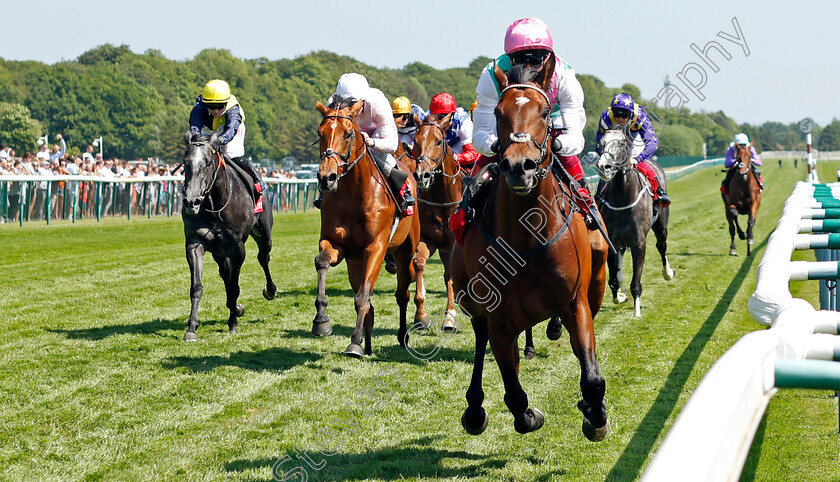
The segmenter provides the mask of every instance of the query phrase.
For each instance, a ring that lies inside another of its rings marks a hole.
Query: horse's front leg
[[[613,303],[618,304],[623,303],[627,301],[627,296],[622,290],[621,286],[623,279],[622,266],[623,262],[624,248],[620,248],[616,253],[610,251],[607,256],[607,261],[609,276],[608,284],[611,290],[613,297]]]
[[[732,256],[736,256],[737,254],[736,246],[734,241],[735,237],[736,229],[735,225],[737,221],[737,212],[733,216],[732,209],[727,205],[725,205],[726,208],[725,213],[727,222],[728,222],[731,241],[729,254]],[[723,200],[726,202],[726,199]]]
[[[470,385],[466,393],[468,406],[461,418],[461,422],[466,432],[472,435],[479,435],[486,429],[489,419],[487,412],[483,408],[484,392],[482,388],[482,379],[488,336],[487,319],[480,317],[471,318],[475,336],[475,346],[473,370]]]
[[[757,207],[755,202],[751,209],[748,217],[747,236],[747,255],[749,256],[751,253],[751,247],[754,243],[753,232],[754,226],[756,219]]]
[[[447,291],[447,306],[446,315],[442,324],[443,332],[453,332],[459,329],[457,321],[457,312],[455,306],[455,293],[451,269],[451,251],[446,251],[440,250],[439,255],[444,268],[444,279]]]
[[[517,432],[522,434],[531,432],[540,429],[544,422],[544,415],[537,409],[528,408],[528,398],[519,381],[519,370],[518,333],[513,332],[503,319],[489,320],[489,341],[503,380],[505,388],[504,400],[509,410],[514,416],[514,427]]]
[[[263,269],[266,281],[266,285],[263,291],[264,298],[270,300],[276,296],[277,289],[272,279],[269,268],[270,253],[272,249],[272,238],[271,233],[273,221],[270,204],[268,204],[266,210],[262,213],[258,214],[257,222],[255,228],[256,235],[253,236],[258,246],[258,253],[257,257],[260,265]]]
[[[416,254],[412,262],[416,278],[415,294],[414,301],[416,308],[414,319],[414,325],[415,329],[428,329],[431,323],[424,307],[426,293],[424,279],[425,268],[427,261],[431,254],[426,242],[421,241],[418,245]],[[404,343],[404,339],[400,339],[400,345]]]
[[[596,355],[596,343],[592,318],[590,310],[584,296],[580,294],[567,312],[560,314],[568,331],[573,352],[578,359],[581,367],[581,375],[580,386],[583,399],[578,402],[578,408],[584,415],[582,430],[585,436],[591,441],[600,441],[606,436],[610,429],[609,422],[604,402],[605,390],[605,381],[600,371]]]
[[[637,317],[641,317],[641,309],[640,298],[642,291],[642,285],[641,281],[646,252],[646,242],[643,235],[640,244],[631,247],[631,252],[633,264],[633,276],[631,281],[630,290],[634,300],[634,315]]]
[[[395,292],[395,296],[400,312],[400,324],[398,332],[398,341],[401,347],[405,348],[408,343],[407,314],[407,307],[410,297],[409,288],[416,275],[418,285],[416,286],[415,299],[422,289],[418,287],[420,282],[420,276],[415,272],[416,265],[412,259],[415,254],[415,250],[410,237],[407,237],[405,241],[393,252],[396,265],[397,287]],[[419,246],[426,246],[422,242],[418,244],[417,254],[420,250]],[[417,307],[422,310],[422,304]],[[418,322],[415,315],[415,324]],[[425,296],[425,289],[423,288],[423,293]],[[425,254],[429,255],[428,250]],[[423,264],[425,267],[425,260]]]
[[[226,298],[226,306],[229,311],[228,327],[231,333],[235,332],[238,325],[237,318],[242,316],[245,310],[244,306],[238,303],[238,298],[240,294],[239,279],[241,268],[245,258],[245,251],[244,244],[240,243],[237,250],[226,257],[214,255],[214,258],[219,266],[219,272],[225,284]]]
[[[198,337],[196,331],[198,324],[197,316],[199,303],[203,294],[202,276],[203,270],[203,263],[205,248],[201,243],[193,242],[187,242],[186,247],[186,256],[191,275],[191,285],[190,292],[191,308],[187,330],[183,339],[186,341],[197,341]]]
[[[668,280],[673,279],[675,272],[670,266],[669,262],[666,255],[667,251],[667,243],[668,229],[667,225],[669,216],[669,207],[661,207],[659,216],[655,223],[653,224],[652,229],[656,238],[656,247],[660,255],[663,268],[662,273],[663,279]]]
[[[319,253],[315,258],[315,266],[317,274],[317,293],[315,303],[316,311],[316,315],[313,321],[312,332],[314,336],[326,336],[332,333],[332,327],[330,321],[325,312],[327,305],[327,300],[325,292],[325,285],[326,275],[329,268],[338,264],[343,257],[340,247],[338,249],[334,248],[328,240],[321,240],[319,244]]]
[[[374,322],[374,311],[370,299],[371,295],[379,274],[385,254],[385,243],[375,243],[364,254],[362,262],[352,262],[348,260],[348,273],[351,285],[355,293],[354,302],[357,315],[356,325],[352,334],[350,343],[344,352],[345,355],[357,358],[372,354],[371,343],[372,329]],[[361,345],[363,333],[365,340],[365,347],[363,352]]]

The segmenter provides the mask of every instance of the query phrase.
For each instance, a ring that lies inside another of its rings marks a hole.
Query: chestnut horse
[[[496,112],[501,175],[487,187],[486,202],[478,203],[475,221],[466,232],[463,248],[456,244],[452,256],[452,271],[459,305],[470,314],[476,340],[473,374],[466,395],[468,406],[462,417],[462,425],[469,434],[477,435],[485,430],[489,417],[482,407],[484,393],[481,385],[486,346],[489,340],[505,386],[505,402],[514,417],[514,428],[521,434],[539,429],[544,424],[544,415],[536,408],[529,408],[527,395],[519,383],[519,356],[517,340],[521,332],[557,314],[568,332],[573,351],[580,363],[582,399],[577,405],[584,415],[583,431],[588,440],[603,440],[610,428],[604,402],[605,382],[596,359],[593,317],[601,306],[605,285],[606,241],[598,231],[588,232],[581,214],[576,214],[571,191],[553,175],[553,156],[550,150],[551,107],[546,93],[554,68],[553,55],[540,72],[515,66],[507,75],[496,65],[493,72],[501,92]]]
[[[423,276],[427,260],[438,250],[444,269],[444,280],[447,292],[447,309],[441,328],[452,331],[456,326],[456,314],[450,268],[450,258],[455,239],[448,222],[450,217],[461,200],[463,181],[460,166],[446,140],[446,133],[451,125],[453,114],[447,114],[441,118],[431,113],[418,128],[415,135],[414,154],[416,169],[414,175],[417,180],[419,191],[418,202],[423,205],[419,211],[421,228],[420,241],[414,261],[416,276],[416,302],[415,327],[424,329],[429,327],[431,322],[424,308],[426,290]]]
[[[753,238],[753,228],[761,200],[761,191],[758,181],[751,172],[751,165],[752,161],[751,152],[752,143],[748,146],[737,146],[737,152],[735,156],[737,163],[729,169],[736,171],[729,181],[728,188],[728,196],[725,192],[721,193],[725,206],[726,218],[728,222],[731,241],[729,254],[733,256],[737,255],[734,238],[736,229],[740,240],[747,239],[747,255],[751,255],[751,247],[754,243]],[[738,223],[737,215],[748,215],[747,230],[745,234]]]
[[[395,215],[399,208],[389,191],[387,180],[375,165],[355,119],[364,104],[361,100],[352,104],[338,97],[328,108],[317,102],[316,106],[323,118],[318,130],[321,156],[318,180],[322,195],[319,252],[315,259],[318,280],[315,304],[317,313],[313,321],[312,333],[317,336],[328,336],[333,329],[325,312],[326,307],[325,280],[328,269],[346,259],[350,284],[355,294],[356,326],[344,354],[355,358],[371,354],[371,338],[374,321],[374,310],[370,299],[386,253],[392,254],[396,262],[397,288],[395,294],[400,310],[400,326],[397,337],[403,348],[407,343],[406,310],[409,299],[409,288],[414,276],[412,261],[420,236],[419,218],[416,214],[402,217],[394,227]],[[416,183],[409,177],[411,189],[416,190]],[[363,352],[361,346],[363,329],[365,346]]]

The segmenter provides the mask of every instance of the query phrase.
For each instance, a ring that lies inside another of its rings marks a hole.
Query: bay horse
[[[228,322],[229,332],[236,332],[237,318],[244,314],[244,306],[238,303],[240,271],[246,255],[245,243],[250,235],[258,245],[258,259],[267,281],[262,295],[271,301],[276,295],[276,287],[272,280],[269,268],[269,260],[272,247],[272,236],[273,216],[270,203],[264,203],[264,211],[254,214],[254,201],[248,186],[220,151],[218,132],[209,137],[188,133],[184,136],[187,147],[183,158],[184,174],[182,219],[184,224],[186,255],[191,275],[191,309],[187,330],[184,336],[184,341],[197,341],[198,306],[203,294],[202,276],[205,251],[209,251],[219,267],[219,273],[224,281],[227,299],[226,305],[230,312]]]
[[[737,151],[735,157],[738,162],[729,169],[736,171],[729,181],[728,186],[728,194],[722,191],[721,195],[725,206],[726,217],[729,227],[731,241],[729,254],[733,256],[737,255],[734,237],[737,229],[738,239],[747,240],[747,255],[751,255],[751,247],[754,243],[753,238],[753,230],[761,199],[761,191],[758,181],[751,172],[752,158],[751,153],[752,143],[748,146],[736,145]],[[748,215],[746,234],[738,223],[737,215]]]
[[[389,190],[387,181],[376,166],[357,124],[356,117],[364,105],[363,101],[351,102],[336,96],[328,108],[317,101],[316,107],[323,117],[318,129],[321,156],[318,181],[322,194],[319,252],[315,259],[317,277],[316,315],[313,321],[312,333],[317,336],[327,336],[333,330],[326,311],[325,279],[328,269],[346,259],[350,284],[355,293],[356,325],[344,355],[358,358],[372,353],[371,339],[374,322],[374,308],[369,300],[379,275],[386,253],[392,254],[396,263],[397,286],[395,295],[400,311],[400,326],[397,337],[401,346],[405,347],[408,342],[406,322],[406,310],[409,299],[409,287],[414,277],[413,259],[420,237],[419,215],[402,216],[394,226],[395,215],[399,208]],[[416,190],[416,184],[411,176],[408,181],[412,190]],[[363,351],[361,345],[363,332],[365,345]]]
[[[463,187],[463,178],[460,167],[450,146],[446,141],[446,134],[451,126],[453,114],[442,116],[431,114],[417,128],[413,148],[416,167],[414,174],[419,190],[418,201],[423,207],[419,210],[421,231],[417,252],[413,262],[416,275],[415,316],[415,327],[424,329],[429,327],[431,322],[424,308],[426,289],[423,275],[427,261],[437,250],[444,268],[444,280],[447,292],[447,304],[445,316],[442,322],[442,328],[447,331],[456,330],[456,315],[450,265],[450,256],[456,239],[447,222],[461,200]]]
[[[605,383],[596,358],[593,316],[600,308],[604,292],[607,243],[599,231],[588,232],[582,217],[573,203],[571,190],[551,173],[554,162],[550,147],[551,106],[546,93],[554,68],[554,57],[550,56],[541,71],[516,66],[506,75],[498,66],[494,66],[494,75],[501,92],[496,110],[500,175],[485,187],[486,201],[478,203],[474,222],[466,232],[463,247],[455,245],[452,256],[452,268],[458,303],[470,316],[475,335],[475,356],[471,382],[466,394],[468,405],[460,421],[469,434],[478,435],[486,429],[489,417],[483,407],[482,376],[486,347],[489,340],[504,383],[506,404],[514,418],[514,429],[520,433],[535,431],[544,424],[544,415],[537,408],[529,408],[527,395],[520,384],[518,338],[521,332],[555,315],[559,316],[568,332],[573,351],[580,363],[582,400],[576,404],[583,414],[583,433],[589,440],[598,441],[605,437],[610,428],[604,401]]]
[[[642,292],[641,281],[645,259],[647,234],[652,229],[656,238],[656,247],[660,255],[662,266],[662,275],[665,280],[672,280],[675,273],[666,257],[669,215],[669,206],[660,206],[658,212],[654,214],[652,187],[647,177],[632,164],[632,142],[623,129],[611,129],[604,134],[600,142],[601,154],[597,166],[601,180],[597,190],[596,201],[611,240],[617,250],[608,254],[609,285],[613,296],[613,302],[617,304],[627,302],[627,297],[622,288],[623,276],[623,259],[626,248],[630,249],[633,262],[633,274],[630,286],[630,291],[634,301],[634,316],[641,317],[640,297]],[[653,159],[645,161],[654,169],[664,190],[666,177],[663,169]]]

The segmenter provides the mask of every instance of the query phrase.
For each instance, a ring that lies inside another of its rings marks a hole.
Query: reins
[[[338,167],[341,171],[338,176],[339,179],[343,177],[353,169],[356,165],[364,156],[367,151],[367,145],[361,152],[352,162],[348,162],[354,148],[356,132],[358,126],[354,118],[349,116],[337,115],[325,115],[322,120],[321,124],[323,124],[324,120],[331,118],[336,119],[346,119],[351,121],[355,126],[351,133],[350,146],[347,152],[343,155],[336,152],[329,148],[322,152],[320,158],[323,160],[329,157],[337,157],[343,161]],[[349,166],[345,169],[343,168]]]
[[[201,204],[203,204],[205,200],[209,200],[211,209],[213,206],[213,202],[212,197],[207,198],[216,182],[219,171],[225,164],[222,154],[218,151],[207,141],[196,141],[194,142],[190,142],[190,146],[206,147],[210,149],[211,153],[215,154],[218,160],[214,168],[212,179],[207,189],[202,196]],[[232,196],[230,176],[226,176],[227,180],[227,188],[228,194],[227,199],[223,206],[219,210],[208,209],[206,207],[204,211],[215,214],[219,214],[219,219],[221,220],[221,213],[229,203]]]

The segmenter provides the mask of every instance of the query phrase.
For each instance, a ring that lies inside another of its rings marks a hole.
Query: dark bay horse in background
[[[379,275],[386,253],[392,254],[396,263],[397,287],[395,294],[400,311],[400,327],[397,335],[400,345],[405,347],[408,341],[406,322],[406,311],[409,298],[409,287],[414,277],[413,259],[421,234],[418,214],[403,217],[394,226],[395,216],[399,208],[389,191],[387,180],[383,176],[367,148],[355,119],[365,103],[361,101],[350,103],[337,97],[328,108],[317,102],[316,106],[323,118],[318,130],[320,141],[321,159],[318,180],[322,195],[319,253],[314,260],[318,278],[315,316],[312,331],[315,336],[327,336],[333,331],[325,310],[327,305],[325,282],[328,269],[346,259],[350,284],[355,293],[356,325],[344,355],[355,357],[372,354],[371,339],[374,322],[374,310],[370,298]],[[410,188],[416,192],[416,182],[409,176]],[[363,332],[365,345],[363,351],[361,345]]]
[[[596,200],[605,225],[616,250],[608,254],[609,286],[612,292],[614,303],[624,303],[628,298],[622,290],[623,274],[623,258],[626,248],[630,249],[633,262],[633,275],[630,286],[630,291],[634,301],[634,313],[636,317],[641,317],[640,300],[642,289],[641,281],[646,252],[646,240],[648,231],[652,229],[657,240],[656,245],[662,264],[662,275],[665,280],[671,280],[675,274],[666,257],[669,214],[669,206],[659,206],[658,213],[654,214],[653,193],[648,178],[631,164],[632,143],[622,128],[606,131],[602,138],[600,147],[602,154],[598,162],[598,168],[601,179],[597,192]],[[647,160],[648,164],[653,168],[664,190],[666,179],[663,169],[654,160]]]
[[[419,188],[418,202],[422,205],[419,210],[421,231],[420,240],[414,262],[417,283],[415,301],[416,306],[415,325],[422,328],[428,328],[431,322],[424,308],[426,289],[423,275],[427,261],[437,250],[444,268],[444,278],[447,294],[447,304],[445,317],[442,321],[442,329],[447,330],[456,330],[456,315],[450,265],[450,258],[455,239],[448,222],[450,217],[461,200],[463,187],[463,179],[460,166],[446,140],[446,133],[451,125],[453,114],[442,115],[430,114],[419,126],[415,134],[414,156],[416,163],[415,177]]]
[[[753,238],[753,229],[761,200],[761,191],[758,181],[751,172],[752,159],[751,154],[752,143],[748,146],[737,146],[737,152],[735,157],[738,162],[729,169],[736,171],[729,181],[728,188],[728,193],[721,193],[725,206],[726,218],[728,222],[731,241],[729,254],[733,256],[737,255],[734,237],[736,232],[741,240],[747,239],[747,255],[751,255],[751,247],[754,243]],[[748,215],[746,234],[741,228],[737,219],[737,215]]]
[[[528,398],[519,381],[518,336],[525,330],[555,315],[559,316],[568,332],[573,351],[580,363],[580,387],[583,399],[577,403],[584,416],[583,431],[588,440],[601,440],[610,430],[604,399],[605,385],[596,357],[593,315],[600,310],[605,284],[606,239],[596,230],[591,236],[580,214],[576,213],[569,188],[552,173],[553,158],[550,149],[550,103],[545,92],[552,77],[555,61],[551,55],[540,72],[516,66],[509,71],[510,79],[496,66],[493,73],[502,92],[496,109],[500,175],[486,187],[486,202],[477,203],[475,221],[465,233],[464,247],[455,244],[451,262],[458,304],[470,314],[476,340],[475,357],[472,378],[466,396],[469,405],[462,417],[462,425],[469,434],[477,435],[485,430],[489,417],[483,407],[482,376],[486,347],[489,340],[505,386],[505,402],[514,417],[514,428],[520,433],[535,431],[544,424],[544,416],[539,410],[529,407]]]
[[[254,214],[254,200],[244,179],[237,173],[233,163],[226,162],[217,140],[218,132],[209,138],[187,133],[185,138],[187,147],[184,157],[184,175],[182,219],[184,223],[186,255],[191,274],[191,310],[184,341],[198,341],[196,330],[198,325],[197,315],[199,303],[203,294],[202,278],[204,253],[209,250],[218,265],[220,275],[224,281],[227,298],[226,305],[230,312],[228,323],[230,332],[236,332],[237,318],[244,314],[244,306],[237,303],[240,292],[239,281],[240,271],[246,255],[245,242],[250,235],[258,244],[258,260],[264,272],[266,280],[263,296],[270,300],[276,296],[276,287],[272,280],[268,266],[272,242],[271,234],[273,223],[271,203],[264,203],[265,208],[262,213]]]

